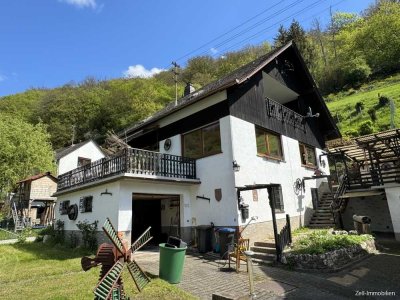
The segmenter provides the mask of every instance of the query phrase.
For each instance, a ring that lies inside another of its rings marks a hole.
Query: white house
[[[84,165],[89,164],[93,161],[96,161],[105,157],[104,153],[97,144],[97,143],[92,140],[86,140],[88,141],[81,142],[77,144],[74,144],[68,147],[56,150],[57,173],[58,175],[66,173],[79,167]]]
[[[312,189],[320,188],[323,179],[305,181],[305,187],[300,192],[294,188],[296,180],[313,176],[317,168],[328,175],[329,169],[322,155],[326,140],[341,136],[295,45],[291,43],[275,50],[226,76],[180,99],[177,105],[173,103],[149,118],[125,130],[121,137],[132,147],[111,158],[92,163],[73,176],[66,174],[59,176],[57,218],[65,221],[65,229],[71,231],[77,230],[76,223],[82,220],[103,222],[108,216],[118,231],[124,232],[126,237],[134,240],[147,226],[152,226],[152,234],[156,240],[161,240],[168,234],[178,235],[187,241],[191,240],[194,226],[213,224],[218,227],[238,227],[246,225],[252,217],[259,217],[247,227],[246,232],[252,243],[272,236],[272,215],[269,199],[275,204],[278,227],[283,226],[287,213],[294,228],[306,223],[311,213]],[[269,189],[257,189],[238,193],[238,187],[269,185]],[[79,212],[68,217],[68,207],[74,206]]]

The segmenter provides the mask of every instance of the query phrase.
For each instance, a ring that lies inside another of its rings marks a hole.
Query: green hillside
[[[351,89],[335,94],[331,94],[326,97],[327,105],[330,110],[333,117],[337,120],[337,124],[342,134],[348,136],[356,136],[362,134],[367,134],[370,129],[374,132],[385,130],[390,128],[390,104],[380,105],[379,98],[383,96],[393,100],[396,108],[395,115],[395,123],[396,127],[400,127],[400,72],[394,75],[362,85],[359,89]],[[362,103],[361,112],[357,112],[356,107],[357,103]],[[373,114],[372,110],[375,110],[376,118],[372,116]],[[365,132],[359,132],[362,125]],[[367,121],[370,124],[364,125]]]

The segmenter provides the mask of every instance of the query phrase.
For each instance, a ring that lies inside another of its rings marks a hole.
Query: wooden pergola
[[[327,143],[328,146],[329,156],[333,158],[336,166],[336,160],[344,162],[345,171],[347,175],[349,188],[362,188],[376,186],[381,186],[387,183],[400,183],[400,129],[393,129],[385,131],[367,135],[345,141],[341,140],[335,140]]]

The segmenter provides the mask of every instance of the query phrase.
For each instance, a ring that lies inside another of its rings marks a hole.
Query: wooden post
[[[286,221],[288,229],[289,237],[289,242],[291,245],[292,241],[291,226],[289,214],[286,214]]]
[[[272,202],[272,196],[271,198],[272,192],[272,188],[270,187],[267,188],[268,192],[269,202],[271,208],[273,224],[274,235],[276,252],[277,252],[277,261],[280,261],[281,251],[278,239],[277,225],[275,211],[275,204],[273,200]]]

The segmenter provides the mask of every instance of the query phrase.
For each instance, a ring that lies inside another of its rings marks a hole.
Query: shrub
[[[376,112],[375,108],[371,108],[368,110],[368,114],[369,114],[372,121],[375,122],[377,119]]]
[[[72,231],[69,235],[69,239],[68,246],[71,248],[76,248],[79,244],[79,236],[75,233]]]
[[[388,105],[390,101],[390,98],[386,96],[382,95],[379,95],[379,98],[378,107],[382,107]]]
[[[293,247],[294,252],[298,253],[315,254],[321,254],[338,249],[342,248],[346,248],[373,239],[371,235],[333,235],[326,230],[315,230],[310,233],[304,235],[300,237],[294,242]]]
[[[96,233],[98,221],[97,220],[92,223],[90,223],[86,220],[82,222],[79,221],[76,226],[78,227],[82,234],[82,238],[84,246],[90,250],[95,250],[97,246],[97,242]]]
[[[364,104],[361,102],[357,102],[355,106],[356,111],[358,114],[361,113],[364,108]]]
[[[357,130],[351,129],[349,130],[347,130],[344,134],[344,136],[349,137],[357,137],[359,134]]]
[[[359,131],[359,135],[365,135],[370,134],[374,132],[374,128],[372,122],[369,120],[364,122],[359,126],[358,133]]]
[[[32,236],[33,232],[31,228],[29,227],[27,227],[22,230],[18,236],[18,241],[16,242],[21,243],[25,243],[27,238],[28,237]]]
[[[372,74],[371,69],[367,63],[364,58],[358,57],[353,59],[346,63],[346,64],[343,68],[343,73],[345,83],[348,84],[353,85],[353,86],[366,81],[369,77]]]

